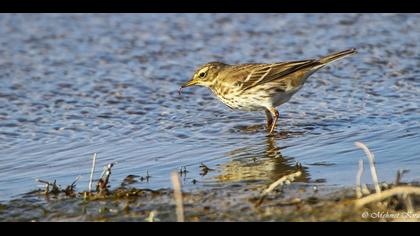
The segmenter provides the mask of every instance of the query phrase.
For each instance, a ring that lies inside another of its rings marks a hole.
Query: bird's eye
[[[200,78],[204,78],[206,75],[206,73],[205,72],[201,72],[199,75]]]

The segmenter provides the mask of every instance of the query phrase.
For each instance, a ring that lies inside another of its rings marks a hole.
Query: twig
[[[176,203],[176,207],[177,221],[180,222],[184,222],[184,217],[183,202],[181,189],[181,185],[178,174],[176,172],[172,172],[171,174],[171,178],[174,189],[174,195]]]
[[[269,185],[269,187],[262,192],[262,194],[263,196],[268,194],[269,193],[275,188],[280,185],[282,185],[289,182],[294,181],[295,178],[301,176],[302,172],[301,171],[297,171],[297,172],[284,176],[279,179],[273,183]]]
[[[396,187],[398,185],[400,185],[402,177],[404,177],[402,176],[410,171],[408,170],[398,170],[397,173],[395,183]]]
[[[47,184],[52,184],[48,181],[47,181],[39,179],[35,179],[35,181],[40,183]]]
[[[95,169],[96,161],[96,155],[98,154],[94,153],[93,155],[92,170],[91,168],[90,179],[88,188],[88,192],[90,193],[92,189],[93,174]]]
[[[204,176],[210,171],[214,171],[214,169],[209,168],[209,167],[202,163],[201,163],[199,167],[201,168],[201,170],[200,175]]]
[[[75,180],[72,182],[71,186],[75,186],[78,181],[80,180],[81,176],[79,176],[81,175],[77,176]]]
[[[50,192],[54,194],[58,194],[60,192],[60,188],[57,186],[56,181],[55,179],[54,182],[52,184],[52,188]]]
[[[266,195],[269,193],[278,186],[281,185],[288,184],[293,181],[294,181],[295,178],[301,176],[302,172],[301,171],[297,171],[297,172],[284,176],[279,179],[273,183],[269,185],[269,187],[263,191],[259,200],[256,204],[256,206],[257,206],[261,205]]]
[[[372,152],[370,152],[370,151],[366,145],[360,142],[355,142],[355,145],[363,150],[367,156],[369,161],[371,174],[372,179],[375,186],[376,193],[380,193],[381,191],[378,181],[377,173],[376,172],[374,156]]]
[[[47,195],[49,192],[49,186],[52,184],[48,181],[47,181],[39,179],[35,179],[36,182],[37,180],[37,182],[45,184],[45,192],[43,192]]]
[[[64,191],[67,195],[69,195],[73,193],[77,182],[80,180],[81,176],[77,176],[75,180],[69,185],[68,185]]]
[[[108,192],[108,188],[109,176],[110,178],[112,168],[115,163],[111,163],[106,166],[105,166],[100,178],[96,185],[96,191],[100,193],[99,194],[107,193]]]
[[[363,196],[361,188],[361,176],[363,175],[364,169],[363,161],[361,158],[359,161],[359,167],[356,179],[356,194],[357,198],[361,198]]]
[[[399,186],[391,189],[389,189],[379,193],[375,193],[360,199],[355,200],[355,204],[356,208],[358,208],[362,207],[367,204],[374,202],[381,201],[387,198],[391,197],[395,195],[399,195],[403,194],[406,195],[413,194],[420,195],[420,187],[406,186]]]

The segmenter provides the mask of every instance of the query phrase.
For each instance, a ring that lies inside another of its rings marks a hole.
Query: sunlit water
[[[396,14],[110,14],[91,15],[85,14],[20,14],[0,14],[0,201],[14,198],[37,187],[36,178],[55,180],[62,185],[68,185],[81,174],[78,190],[87,190],[93,152],[97,153],[96,179],[100,175],[103,165],[116,161],[111,178],[111,187],[117,187],[125,176],[130,174],[145,176],[147,171],[152,176],[149,182],[138,182],[132,186],[153,189],[171,187],[170,172],[185,166],[188,172],[183,179],[183,187],[190,190],[215,187],[234,182],[242,184],[269,183],[295,170],[296,161],[302,164],[305,174],[299,181],[338,186],[354,186],[359,159],[364,159],[367,173],[364,182],[371,183],[364,153],[354,145],[354,141],[363,141],[375,153],[379,181],[393,181],[397,170],[408,169],[405,180],[420,180],[420,117],[419,113],[420,73],[419,14],[400,15]],[[177,92],[180,84],[191,78],[193,71],[200,65],[216,59],[227,63],[272,62],[313,58],[353,47],[358,48],[358,54],[335,63],[313,75],[302,90],[288,103],[279,107],[280,123],[275,137],[267,137],[264,113],[250,113],[232,111],[216,100],[206,88],[187,88],[181,97]],[[200,175],[201,162],[213,169],[205,175]]]

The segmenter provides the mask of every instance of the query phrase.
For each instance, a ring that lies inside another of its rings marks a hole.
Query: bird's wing
[[[281,79],[290,74],[297,71],[312,68],[320,63],[316,60],[305,60],[301,61],[296,61],[279,63],[269,64],[260,64],[255,66],[254,68],[244,80],[241,85],[241,88],[243,91],[262,84]]]

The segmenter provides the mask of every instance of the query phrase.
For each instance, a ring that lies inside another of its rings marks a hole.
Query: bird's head
[[[195,85],[201,86],[208,87],[213,84],[215,80],[222,68],[226,66],[226,64],[219,62],[211,62],[202,66],[198,69],[195,72],[191,80],[185,83],[180,87],[179,92],[181,92],[181,89]]]

